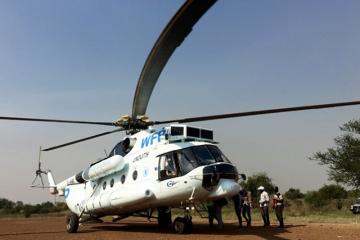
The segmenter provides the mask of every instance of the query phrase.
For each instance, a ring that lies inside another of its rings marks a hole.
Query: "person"
[[[246,221],[247,225],[247,227],[250,227],[251,225],[251,211],[252,203],[251,196],[251,192],[247,191],[244,189],[243,188],[242,195],[242,215]]]
[[[208,202],[207,206],[208,210],[208,214],[209,224],[212,229],[213,225],[213,220],[216,219],[218,223],[218,228],[221,229],[223,228],[222,211],[222,207],[223,207],[228,204],[226,198],[221,198],[211,202]]]
[[[264,224],[264,227],[270,226],[269,211],[268,212],[269,200],[270,200],[269,197],[268,193],[266,192],[264,187],[262,186],[261,185],[258,189],[260,192],[260,198],[259,202],[260,206],[260,210]]]
[[[243,194],[243,190],[240,191],[240,192],[232,197],[232,199],[234,203],[234,209],[236,213],[239,222],[239,226],[241,229],[242,225],[242,218],[241,214],[243,205],[243,197],[242,199]]]
[[[279,189],[276,185],[275,189],[274,187],[275,193],[273,197],[273,209],[275,209],[276,216],[279,222],[279,228],[284,228],[283,214],[284,204],[284,199],[282,195],[279,191]]]
[[[210,228],[213,228],[213,222],[216,217],[216,213],[214,203],[213,201],[209,201],[207,202],[208,218]]]
[[[152,208],[148,208],[146,212],[147,214],[147,221],[150,223],[151,222],[152,214],[153,211]]]

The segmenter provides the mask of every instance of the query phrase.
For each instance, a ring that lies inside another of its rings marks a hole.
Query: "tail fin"
[[[48,180],[50,189],[50,193],[54,195],[58,193],[56,185],[52,174],[50,170],[48,170],[47,173]]]

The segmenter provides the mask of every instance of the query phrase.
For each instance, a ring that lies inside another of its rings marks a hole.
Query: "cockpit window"
[[[222,153],[218,147],[211,145],[209,145],[207,146],[209,150],[213,156],[215,158],[216,162],[223,162],[230,163],[230,162],[226,156]]]
[[[211,164],[216,162],[216,161],[206,146],[196,146],[198,147],[193,147],[193,149],[192,149],[198,161],[199,165],[206,165]]]
[[[217,146],[211,145],[204,145],[200,146],[195,146],[167,153],[159,156],[159,180],[162,180],[171,178],[186,174],[198,167],[211,164],[218,162],[225,162],[230,163],[230,162]]]
[[[124,156],[128,153],[124,150],[124,141],[120,141],[122,142],[117,143],[111,151],[107,157],[110,157],[116,155]]]

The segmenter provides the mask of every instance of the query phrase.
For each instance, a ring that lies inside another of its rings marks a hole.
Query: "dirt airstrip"
[[[23,239],[43,240],[80,239],[92,240],[109,239],[124,239],[128,240],[135,239],[149,239],[153,240],[158,239],[169,239],[174,240],[178,239],[195,240],[207,239],[205,240],[220,239],[284,239],[315,239],[319,240],[326,239],[347,239],[351,240],[360,239],[360,224],[293,224],[289,223],[285,229],[280,229],[275,226],[268,228],[262,228],[259,223],[255,223],[253,227],[249,228],[238,228],[235,222],[226,222],[224,229],[220,230],[214,229],[209,229],[206,220],[198,219],[194,220],[194,229],[192,234],[184,235],[173,234],[171,230],[163,230],[158,227],[155,221],[148,223],[142,219],[134,218],[126,219],[117,223],[108,222],[100,224],[89,224],[81,226],[78,233],[74,234],[68,234],[65,230],[65,217],[48,217],[50,218],[8,219],[0,219],[0,239],[18,240]]]

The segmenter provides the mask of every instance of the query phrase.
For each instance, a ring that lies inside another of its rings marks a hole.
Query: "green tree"
[[[23,209],[24,205],[22,201],[18,201],[17,200],[16,205],[14,209],[14,213],[20,213]]]
[[[33,212],[33,206],[29,204],[25,204],[23,208],[23,212],[25,217],[28,218],[30,217]]]
[[[285,196],[287,199],[291,199],[292,200],[297,199],[304,198],[305,195],[299,190],[301,189],[297,189],[291,188],[289,190],[285,192]]]
[[[65,202],[57,202],[55,207],[55,211],[58,212],[64,211],[68,210],[68,208]]]
[[[319,190],[320,195],[326,200],[336,200],[336,206],[339,210],[342,208],[343,204],[343,199],[347,198],[347,192],[342,186],[334,184],[330,184],[332,185],[325,185],[321,188]]]
[[[319,192],[320,191],[310,191],[306,193],[305,198],[305,202],[306,202],[315,207],[319,207],[323,206],[329,202],[323,198]]]
[[[3,198],[1,198],[0,201],[0,209],[8,210],[12,210],[14,208],[15,204],[15,203],[7,199]]]
[[[334,139],[336,147],[328,148],[326,152],[317,152],[309,159],[317,161],[321,165],[327,165],[329,168],[328,175],[329,173],[329,180],[333,180],[338,183],[341,183],[354,188],[355,189],[360,189],[360,120],[354,120],[347,123],[340,127],[340,131],[345,132],[340,136]]]
[[[269,178],[267,174],[263,172],[264,173],[258,173],[248,177],[246,181],[241,183],[241,186],[246,189],[246,190],[251,192],[254,199],[254,200],[258,198],[259,196],[259,191],[256,189],[260,186],[263,186],[270,196],[270,194],[274,193],[274,185],[272,182],[271,178]]]
[[[322,187],[317,191],[311,191],[307,193],[304,200],[315,207],[320,207],[330,203],[332,199],[333,200],[336,200],[336,207],[339,209],[343,208],[342,207],[343,199],[347,198],[347,192],[342,186],[334,184],[329,184],[331,185],[325,185]]]
[[[45,202],[40,205],[42,207],[40,208],[38,213],[46,213],[53,212],[57,209],[55,209],[55,205],[52,203],[48,201],[46,202]]]
[[[319,189],[319,192],[322,197],[327,200],[339,199],[343,199],[347,198],[347,192],[342,186],[334,184],[330,184],[332,185],[325,185]]]

